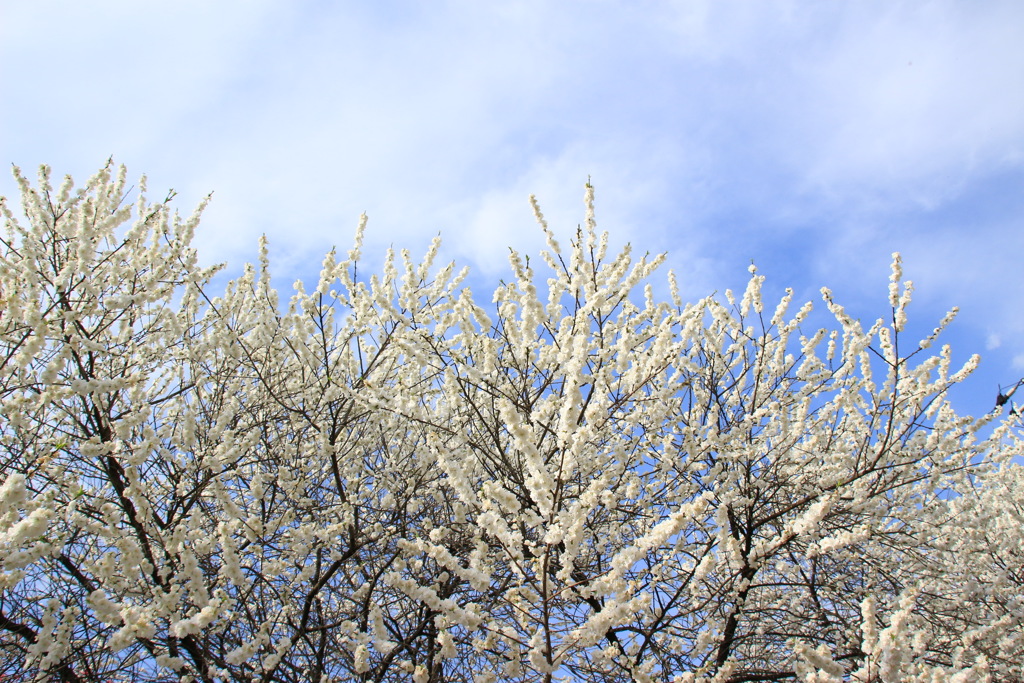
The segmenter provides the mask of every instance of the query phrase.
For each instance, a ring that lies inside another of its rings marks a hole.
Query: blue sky
[[[805,2],[585,0],[483,2],[464,0],[345,2],[233,0],[173,2],[0,0],[0,159],[31,172],[43,162],[83,180],[111,155],[134,175],[148,173],[153,198],[174,187],[183,213],[214,190],[198,241],[205,262],[228,261],[234,271],[254,257],[257,236],[269,234],[278,283],[315,275],[324,250],[348,246],[361,211],[371,215],[367,262],[375,266],[387,244],[420,250],[440,231],[449,257],[474,266],[482,283],[502,277],[507,245],[529,250],[542,246],[526,198],[534,192],[556,231],[567,236],[582,219],[582,187],[589,175],[596,187],[599,226],[640,251],[666,251],[689,297],[743,286],[751,258],[768,278],[768,292],[792,285],[805,300],[827,284],[853,313],[869,321],[886,314],[889,254],[900,250],[918,290],[910,321],[928,331],[951,305],[963,310],[948,339],[960,359],[982,352],[983,367],[956,397],[961,410],[976,413],[990,409],[997,385],[1024,376],[1024,280],[1019,263],[1024,245],[1024,5],[1016,0]],[[0,193],[13,196],[13,183],[4,175]]]

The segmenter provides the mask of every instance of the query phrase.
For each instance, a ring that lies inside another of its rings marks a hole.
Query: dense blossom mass
[[[1024,452],[1006,405],[979,420],[954,413],[945,395],[978,361],[956,368],[938,338],[953,316],[916,344],[904,332],[911,289],[895,256],[886,318],[864,326],[822,289],[829,326],[811,326],[812,304],[765,303],[754,267],[744,292],[684,304],[674,281],[651,280],[663,259],[611,253],[594,220],[592,190],[587,186],[585,223],[565,248],[533,205],[548,247],[532,260],[512,252],[510,276],[482,301],[465,286],[466,271],[435,263],[436,241],[421,262],[390,252],[379,274],[358,266],[363,228],[345,258],[329,252],[312,292],[299,283],[286,303],[270,285],[268,249],[219,295],[190,245],[202,207],[185,220],[147,199],[144,179],[129,204],[125,170],[108,165],[78,190],[68,178],[57,188],[45,166],[34,186],[16,169],[24,216],[1,204],[6,230],[0,241],[0,681],[415,681],[816,681],[1020,681],[1024,675],[1024,479],[1013,459]]]

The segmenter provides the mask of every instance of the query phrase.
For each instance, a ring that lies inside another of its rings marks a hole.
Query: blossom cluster
[[[683,303],[675,277],[655,278],[664,258],[614,252],[596,227],[593,188],[586,187],[584,223],[564,249],[533,200],[548,247],[534,260],[512,251],[509,277],[485,300],[469,291],[466,270],[438,262],[439,240],[417,261],[407,251],[389,252],[381,273],[360,268],[365,216],[350,252],[326,254],[315,289],[299,283],[285,303],[271,284],[269,246],[261,240],[259,260],[217,294],[191,243],[204,205],[186,218],[147,198],[144,178],[131,205],[125,169],[107,165],[78,190],[69,178],[56,188],[45,166],[35,186],[16,169],[24,217],[0,202],[5,228],[0,249],[0,680],[37,681],[679,681],[936,681],[1019,680],[1024,674],[1023,482],[1014,458],[1024,453],[1015,423],[998,412],[976,419],[956,413],[946,396],[979,362],[954,367],[949,347],[930,350],[954,315],[917,343],[905,340],[912,287],[894,256],[887,317],[865,326],[822,289],[829,326],[814,328],[811,302],[796,306],[790,289],[778,303],[766,303],[756,267],[742,293]]]

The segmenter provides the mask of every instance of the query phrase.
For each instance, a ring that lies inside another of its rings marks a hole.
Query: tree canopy
[[[533,204],[548,247],[532,259],[512,251],[508,279],[483,300],[468,290],[466,269],[436,263],[438,240],[421,260],[389,251],[381,273],[358,266],[365,216],[350,252],[326,254],[315,290],[298,285],[285,303],[270,283],[269,247],[218,295],[191,244],[204,204],[186,219],[147,198],[144,178],[130,204],[125,169],[108,164],[78,190],[69,178],[56,188],[44,166],[34,187],[16,168],[24,216],[0,202],[7,232],[0,239],[0,681],[390,681],[948,681],[1024,679],[1024,500],[1019,433],[1000,409],[978,419],[957,414],[946,395],[978,362],[954,368],[950,348],[936,344],[953,313],[916,343],[905,332],[911,289],[894,254],[886,315],[866,327],[822,289],[830,326],[810,326],[811,303],[765,302],[754,266],[744,292],[684,303],[670,273],[667,288],[653,285],[663,258],[612,252],[595,224],[592,187],[586,187],[584,224],[564,248]]]

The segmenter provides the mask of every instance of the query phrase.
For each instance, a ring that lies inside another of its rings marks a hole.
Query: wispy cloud
[[[83,178],[110,155],[151,176],[152,193],[174,185],[187,205],[216,190],[199,242],[209,260],[251,258],[260,232],[280,245],[279,268],[291,277],[314,274],[323,249],[348,243],[360,212],[371,214],[370,250],[392,243],[420,248],[439,230],[447,237],[448,252],[492,275],[503,267],[508,245],[527,249],[541,244],[526,199],[535,192],[556,231],[568,236],[582,219],[581,187],[589,176],[597,186],[600,225],[641,250],[667,251],[693,296],[740,285],[752,257],[774,283],[792,285],[809,296],[827,282],[872,312],[883,299],[890,252],[903,251],[909,275],[919,281],[923,316],[937,317],[953,302],[964,308],[965,340],[981,348],[991,333],[1004,339],[991,353],[1007,367],[1024,347],[1024,320],[1016,305],[1024,291],[1015,263],[1024,233],[1024,89],[1024,7],[1016,2],[847,3],[706,1],[434,2],[269,2],[83,3],[56,1],[5,6],[0,38],[4,101],[0,114],[0,157],[29,167],[43,160]]]

